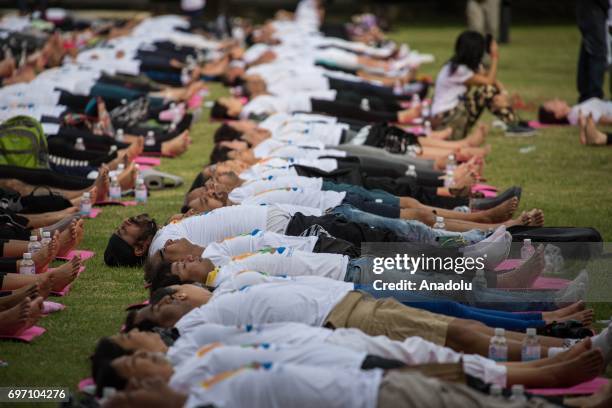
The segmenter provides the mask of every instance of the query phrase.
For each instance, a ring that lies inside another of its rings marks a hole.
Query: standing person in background
[[[577,82],[577,86],[579,94],[579,103],[594,97],[603,99],[603,88],[604,78],[607,66],[606,23],[608,15],[609,4],[609,0],[582,0],[576,2],[576,9],[577,23],[582,36],[578,65]]]
[[[499,36],[500,10],[500,6],[501,0],[468,0],[466,10],[469,30],[476,31],[484,35],[489,34],[491,35],[497,40]]]

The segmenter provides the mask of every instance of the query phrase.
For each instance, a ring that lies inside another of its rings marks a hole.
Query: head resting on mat
[[[540,123],[547,124],[569,124],[568,117],[571,110],[570,106],[567,102],[560,99],[553,99],[544,102],[539,108],[538,113],[538,119]]]
[[[156,222],[147,214],[141,214],[136,216],[125,219],[109,239],[104,256],[105,263],[109,266],[139,266],[143,264],[150,244],[154,236],[158,229]]]

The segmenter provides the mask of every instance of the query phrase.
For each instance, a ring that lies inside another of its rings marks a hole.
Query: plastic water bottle
[[[406,176],[413,177],[417,177],[417,174],[415,165],[411,165],[413,164],[409,165],[408,169],[405,174]]]
[[[112,200],[120,200],[121,198],[121,187],[116,176],[111,177],[111,182],[109,191],[109,195]]]
[[[396,95],[401,95],[403,92],[403,87],[400,80],[399,79],[395,81],[393,89],[393,93]]]
[[[510,400],[522,403],[526,403],[527,399],[524,393],[524,386],[520,384],[514,384],[511,389],[512,393],[510,397]]]
[[[411,103],[410,107],[413,108],[414,108],[420,105],[421,103],[420,95],[418,93],[414,93],[411,99]]]
[[[522,349],[521,353],[522,361],[528,361],[537,360],[541,358],[541,347],[538,339],[536,335],[536,328],[528,328],[526,332],[527,335],[522,344]]]
[[[83,138],[79,138],[81,137],[77,138],[74,146],[75,150],[83,151],[86,149],[84,143]]]
[[[122,173],[125,169],[125,164],[123,163],[119,163],[116,170],[116,174],[118,175]]]
[[[91,212],[92,206],[90,194],[89,192],[84,192],[86,193],[83,193],[80,205],[80,215],[85,216],[89,216]]]
[[[487,281],[485,275],[485,273],[483,269],[478,269],[476,272],[474,277],[472,281],[472,288],[477,287],[486,288],[487,286]]]
[[[35,270],[35,265],[32,259],[32,254],[29,252],[25,252],[23,256],[22,260],[20,264],[19,271],[20,274],[29,275],[35,275],[36,271]]]
[[[370,106],[369,101],[367,98],[363,98],[360,105],[361,109],[365,111],[370,111]]]
[[[490,387],[489,392],[490,396],[494,398],[501,399],[503,398],[502,389],[502,388],[500,385],[496,384],[492,384]]]
[[[444,217],[438,216],[436,216],[436,220],[433,226],[434,229],[443,229],[445,228]]]
[[[146,136],[145,139],[145,145],[148,146],[154,146],[156,141],[155,140],[155,136],[153,131],[148,131]]]
[[[489,359],[500,362],[503,362],[507,361],[508,348],[505,336],[505,330],[502,328],[495,328],[495,335],[491,338],[489,348]]]
[[[525,259],[529,259],[535,252],[535,249],[531,242],[531,239],[527,238],[523,240],[523,245],[521,249],[521,258],[525,260]]]
[[[51,241],[51,233],[48,231],[44,231],[40,234],[42,234],[42,237],[40,243],[41,243],[41,247],[46,247]]]
[[[136,182],[135,193],[135,198],[138,203],[146,203],[147,201],[147,189],[143,179],[141,178],[137,178]]]
[[[430,135],[432,131],[431,122],[429,121],[425,121],[424,126],[424,132],[426,136],[428,136]]]
[[[446,167],[446,172],[451,171],[453,171],[454,172],[457,166],[455,155],[451,153],[448,156]]]
[[[118,128],[115,134],[115,140],[118,142],[123,142],[124,140],[124,131],[122,128]]]
[[[30,238],[27,248],[28,253],[33,254],[41,250],[42,246],[40,242],[38,241],[38,237],[35,235],[31,235]]]
[[[454,184],[454,171],[452,170],[446,170],[445,174],[444,183],[444,187],[449,188],[453,186]]]

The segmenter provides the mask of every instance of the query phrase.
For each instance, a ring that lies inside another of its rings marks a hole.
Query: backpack
[[[0,165],[8,165],[31,168],[49,168],[47,140],[41,125],[38,121],[33,118],[26,116],[16,116],[6,121],[0,125]]]

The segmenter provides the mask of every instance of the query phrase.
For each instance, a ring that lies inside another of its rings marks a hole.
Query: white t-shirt
[[[298,174],[293,165],[299,165],[316,168],[326,172],[330,172],[338,168],[338,163],[336,159],[319,159],[313,160],[286,158],[272,158],[262,160],[239,174],[240,179],[247,180],[261,179],[271,176],[297,176]]]
[[[318,276],[343,281],[345,277],[349,260],[348,256],[330,253],[318,253],[306,252],[286,247],[265,248],[255,252],[246,253],[233,257],[231,261],[225,265],[221,266],[217,272],[211,272],[206,282],[208,286],[217,287],[229,278],[247,270],[261,272],[271,276]]]
[[[210,404],[218,408],[241,407],[264,408],[297,408],[330,407],[373,408],[377,407],[378,391],[383,374],[383,370],[349,370],[345,369],[284,364],[273,364],[256,368],[243,368],[234,372],[226,373],[215,381],[204,382],[191,388],[185,407],[189,408]]]
[[[318,208],[323,211],[337,206],[341,204],[346,196],[346,192],[326,191],[305,189],[298,187],[289,187],[287,188],[274,189],[258,193],[243,200],[243,204],[249,205],[262,204],[286,204],[303,205],[309,207]]]
[[[577,125],[578,123],[579,111],[584,118],[591,114],[596,124],[602,117],[606,117],[612,119],[612,101],[605,101],[598,98],[591,98],[573,107],[567,117],[570,124]]]
[[[285,141],[274,138],[269,138],[253,148],[253,153],[256,158],[273,157],[285,157],[281,154],[277,153],[278,150],[289,146],[293,146],[321,150],[325,147],[321,142],[314,140],[315,141],[305,140],[297,140]]]
[[[329,344],[313,343],[306,345],[272,344],[268,343],[260,344],[226,345],[219,342],[202,346],[193,356],[176,369],[169,383],[174,390],[184,393],[188,393],[191,386],[221,373],[232,371],[251,364],[292,364],[317,367],[329,367],[353,370],[359,370],[366,356],[365,352],[358,352],[339,346]]]
[[[279,188],[296,187],[307,189],[313,191],[320,191],[322,188],[323,179],[319,178],[299,176],[271,176],[265,179],[248,181],[231,191],[228,196],[229,200],[236,203],[240,203],[245,199],[254,195],[265,191]]]
[[[194,244],[201,246],[206,246],[214,242],[218,242],[230,237],[251,232],[255,229],[266,230],[268,215],[268,206],[227,206],[199,215],[189,217],[179,221],[168,224],[158,231],[151,244],[149,251],[149,255],[153,254],[164,246],[165,242],[171,239],[185,238]]]
[[[167,355],[173,366],[177,367],[185,361],[193,356],[198,349],[207,344],[221,342],[227,345],[259,344],[264,343],[283,343],[297,345],[304,345],[312,343],[320,343],[324,341],[332,334],[332,330],[326,328],[309,326],[301,323],[284,322],[261,325],[227,326],[215,324],[205,324],[178,338],[176,342],[169,348]]]
[[[465,82],[473,76],[474,72],[465,65],[459,65],[453,74],[450,73],[450,63],[446,63],[440,71],[436,80],[435,89],[432,105],[432,115],[436,115],[440,113],[448,111],[456,107],[459,103],[460,97],[466,93],[468,89]]]
[[[314,326],[321,326],[331,311],[348,293],[354,289],[354,284],[315,276],[298,276],[285,278],[277,277],[268,277],[265,283],[256,284],[251,286],[241,286],[237,291],[234,282],[225,283],[215,290],[212,297],[208,303],[191,311],[180,319],[175,326],[182,335],[202,324],[211,323],[226,325],[235,325],[258,324],[281,322],[300,322]],[[226,289],[226,285],[231,287]]]
[[[289,236],[269,231],[264,231],[256,229],[250,233],[228,238],[220,242],[211,244],[206,247],[202,254],[202,258],[207,258],[216,266],[220,266],[225,265],[230,262],[232,257],[242,254],[254,252],[267,247],[278,247],[282,246],[307,252],[311,252],[315,246],[318,239],[316,236],[303,237],[299,236]]]

